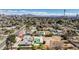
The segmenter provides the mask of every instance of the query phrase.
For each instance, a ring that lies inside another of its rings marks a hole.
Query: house
[[[51,27],[43,27],[43,31],[53,30],[53,28]]]
[[[43,36],[33,36],[33,44],[38,44],[43,43],[43,39],[44,41]]]
[[[5,27],[5,29],[10,30],[17,28],[15,27],[17,26],[12,26],[10,27]]]
[[[39,35],[44,36],[52,36],[52,33],[49,31],[39,31]]]
[[[63,30],[53,30],[49,32],[52,32],[52,34],[57,35],[63,35],[64,34]]]
[[[62,48],[65,49],[73,49],[75,47],[71,44],[63,44]]]
[[[79,43],[79,36],[74,36],[70,38],[74,43]]]
[[[59,36],[52,36],[52,40],[50,42],[50,48],[53,49],[62,49],[61,46],[62,48],[62,43],[61,39],[63,39]]]
[[[43,37],[43,38],[45,42],[45,47],[46,49],[50,49],[51,47],[50,43],[52,39],[52,37]]]
[[[18,44],[24,46],[28,46],[32,44],[33,40],[33,37],[29,35],[25,35],[23,38],[23,40],[20,40],[22,41]]]
[[[45,31],[38,31],[38,34],[42,36],[45,35]]]
[[[56,48],[61,49],[62,44],[61,39],[63,39],[59,36],[53,36],[51,37],[43,37],[44,41],[45,41],[45,45],[47,49],[55,49]]]
[[[16,36],[15,40],[17,41],[15,42],[18,42],[22,40],[20,37]]]
[[[0,30],[0,34],[4,34],[5,31]]]
[[[30,29],[31,34],[36,31],[37,31],[36,27],[35,26],[31,26]]]

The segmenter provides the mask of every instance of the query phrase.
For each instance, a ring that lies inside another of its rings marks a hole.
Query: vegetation
[[[5,34],[4,32],[5,35],[10,34],[14,32],[14,30],[5,30]]]
[[[15,35],[10,35],[9,34],[10,34],[14,32],[14,30],[18,30],[24,25],[26,25],[26,28],[25,26],[27,33],[29,31],[30,33],[32,29],[28,29],[32,26],[36,27],[36,31],[48,31],[52,33],[48,34],[48,32],[46,36],[45,34],[45,37],[51,37],[55,34],[53,33],[57,34],[56,33],[60,35],[64,40],[68,40],[66,39],[70,36],[77,36],[77,31],[75,30],[79,30],[79,19],[72,18],[74,19],[68,18],[60,18],[46,17],[28,17],[25,15],[19,15],[7,16],[8,15],[2,17],[4,18],[1,19],[4,19],[0,21],[0,28],[2,28],[0,31],[3,31],[1,33],[7,34],[8,35],[10,36],[8,36],[8,37],[6,41],[6,43],[7,47],[11,46],[11,44],[16,42],[15,37],[17,36]],[[32,49],[45,49],[44,44],[41,44],[37,47],[33,45],[32,44]],[[16,26],[16,29],[12,29],[12,30],[5,29],[5,27],[13,27],[11,26]],[[38,33],[36,32],[34,32],[33,35],[34,36]],[[18,49],[22,48],[20,44]],[[60,32],[63,32],[63,35],[60,34]],[[40,34],[44,36],[43,34],[43,33]],[[53,30],[57,30],[58,31],[56,31]],[[53,32],[51,31],[55,31],[54,32]],[[51,28],[53,29],[50,29]]]
[[[13,35],[9,35],[6,40],[6,49],[7,49],[11,48],[12,50],[12,44],[16,42],[15,37],[17,36]]]
[[[66,21],[62,19],[58,20],[57,19],[56,23],[61,24],[62,24]]]
[[[9,38],[11,42],[15,43],[17,41],[15,39],[16,35],[9,35],[8,38]]]

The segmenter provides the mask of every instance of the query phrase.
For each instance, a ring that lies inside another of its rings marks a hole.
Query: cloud
[[[65,15],[72,16],[76,16],[78,14],[76,13],[65,13]]]
[[[54,13],[42,12],[30,12],[30,14],[39,15],[47,15],[45,16],[54,15],[64,15],[61,13]]]
[[[50,13],[47,12],[30,12],[30,14],[39,15],[45,15]]]
[[[0,14],[30,14],[39,15],[43,15],[50,14],[47,12],[42,12],[38,11],[38,12],[33,11],[21,10],[0,10]]]
[[[39,12],[41,11],[28,10],[26,9],[27,10],[21,9],[23,10],[19,9],[0,9],[0,14],[10,14],[8,15],[15,14],[20,14],[18,15],[27,14],[40,15],[47,15],[45,16],[54,15],[58,15],[56,16],[65,15],[62,13],[58,13],[54,12],[56,13],[50,12],[51,13],[44,11]],[[66,12],[65,14],[69,16],[75,16],[77,13],[75,12]],[[79,14],[79,13],[78,13],[78,14]]]

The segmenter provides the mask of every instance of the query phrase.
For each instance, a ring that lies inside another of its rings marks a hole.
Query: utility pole
[[[66,15],[65,14],[66,10],[64,8],[64,19]]]
[[[78,15],[79,16],[77,12],[76,17],[76,19],[78,19]]]

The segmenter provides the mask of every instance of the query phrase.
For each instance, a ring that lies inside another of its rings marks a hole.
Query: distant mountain
[[[12,16],[12,17],[16,16],[20,16],[31,17],[45,17],[58,18],[64,18],[62,17],[70,18],[74,18],[72,19],[77,18],[79,18],[79,16],[70,16],[66,15],[68,16],[60,15],[40,15],[28,14],[24,14],[20,15],[7,15],[8,16]],[[5,16],[6,16],[6,14],[0,14],[0,15]]]
[[[35,17],[35,15],[29,14],[25,14],[26,17]]]
[[[26,17],[63,17],[63,15],[37,15],[29,14],[25,14]]]
[[[79,19],[79,16],[70,16],[66,15],[68,16],[60,15],[35,15],[31,14],[27,14],[24,16],[31,17],[47,17],[58,18],[66,17],[67,18],[77,18],[78,17]]]

